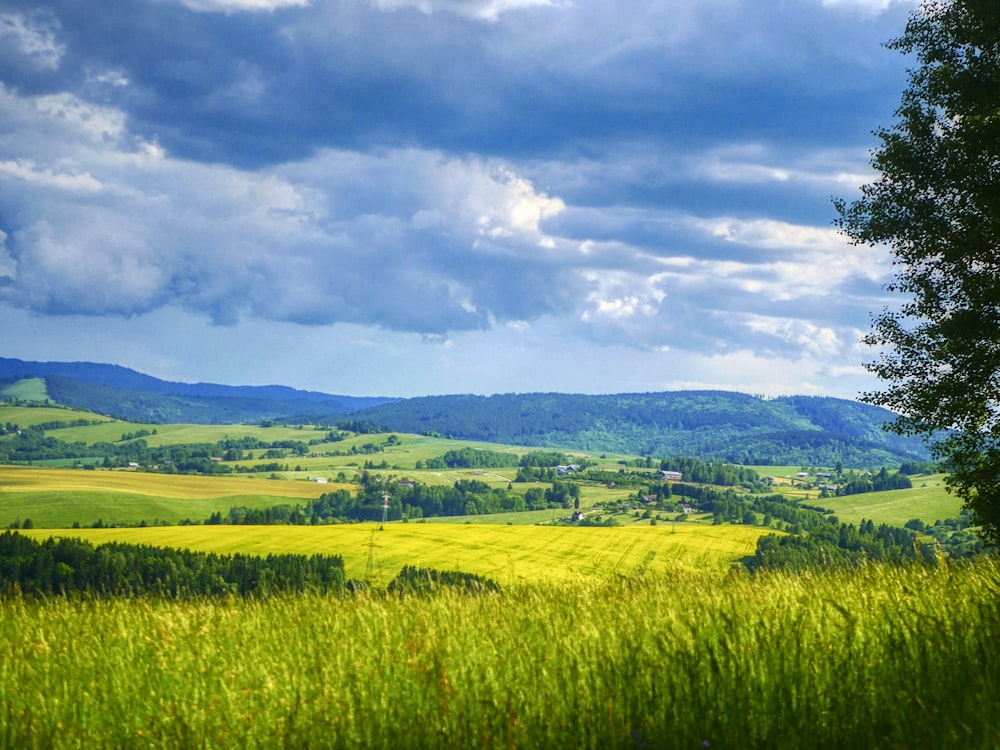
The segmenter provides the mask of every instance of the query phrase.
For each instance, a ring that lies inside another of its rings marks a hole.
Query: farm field
[[[818,505],[832,510],[841,521],[857,524],[864,519],[902,527],[910,519],[918,518],[931,525],[935,521],[958,516],[961,509],[961,500],[946,491],[943,473],[934,475],[912,477],[913,489],[877,492],[823,499],[815,501]]]
[[[336,484],[319,485],[308,481],[277,481],[234,476],[214,477],[208,476],[157,474],[140,472],[0,466],[0,527],[29,518],[37,527],[69,527],[75,522],[88,525],[99,519],[107,523],[132,523],[160,521],[176,523],[185,518],[202,521],[216,511],[227,512],[232,506],[261,507],[318,498],[323,493],[338,489]]]
[[[322,472],[281,472],[277,480],[268,479],[269,474],[212,476],[163,474],[124,470],[91,470],[0,465],[0,528],[29,517],[36,527],[55,528],[70,527],[74,522],[87,526],[99,519],[106,523],[137,524],[142,521],[176,523],[184,519],[202,521],[217,510],[226,513],[233,505],[258,508],[287,503],[303,503],[339,489],[355,490],[357,485],[311,482],[308,478],[329,475]],[[451,485],[462,479],[472,479],[505,489],[517,473],[513,470],[466,470],[404,472],[375,471],[389,481],[403,477],[418,479],[421,483]],[[501,523],[532,524],[553,519],[553,511],[534,511],[498,516],[475,516],[444,519],[462,523]],[[620,501],[634,491],[584,485],[581,489],[581,507],[587,509],[599,502]],[[532,487],[550,487],[549,483],[521,483],[513,485],[522,493]]]
[[[502,584],[583,580],[599,580],[635,575],[640,568],[655,576],[674,570],[721,570],[737,559],[754,553],[757,539],[768,530],[755,526],[691,524],[605,528],[427,523],[390,523],[380,530],[378,525],[367,523],[326,526],[197,526],[114,529],[33,530],[21,532],[40,539],[55,535],[74,536],[97,544],[114,541],[189,549],[194,551],[266,555],[270,553],[335,554],[343,556],[348,578],[365,579],[371,537],[374,533],[374,562],[384,586],[404,565],[470,572],[489,577]]]

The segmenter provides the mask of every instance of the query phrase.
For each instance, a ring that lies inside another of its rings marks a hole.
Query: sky
[[[618,393],[692,389],[853,397],[878,385],[862,366],[875,355],[860,342],[875,312],[898,303],[883,290],[892,268],[887,250],[852,246],[834,228],[833,198],[853,199],[874,176],[869,164],[877,128],[892,125],[911,61],[883,45],[901,34],[914,0],[272,0],[0,0],[0,356],[30,360],[111,362],[168,380],[246,385],[278,384],[336,394],[408,397],[452,393]]]

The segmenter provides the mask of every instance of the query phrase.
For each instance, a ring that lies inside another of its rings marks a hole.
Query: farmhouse
[[[661,473],[661,478],[665,481],[680,482],[683,478],[683,474],[677,471],[663,470]]]

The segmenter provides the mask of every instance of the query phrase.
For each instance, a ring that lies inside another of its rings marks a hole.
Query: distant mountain
[[[137,422],[222,424],[271,420],[335,422],[345,418],[381,425],[389,431],[438,434],[455,438],[541,447],[574,448],[598,453],[713,458],[748,465],[789,465],[869,467],[930,460],[929,452],[919,439],[901,437],[884,431],[881,426],[893,418],[892,412],[854,401],[825,397],[792,396],[766,400],[740,393],[717,391],[691,391],[606,395],[542,393],[485,396],[457,395],[404,399],[339,396],[278,386],[230,386],[204,383],[190,384],[165,381],[119,366],[79,362],[30,362],[0,358],[0,381],[37,377],[45,380],[48,397],[55,402]]]
[[[765,400],[740,393],[717,391],[682,391],[674,392],[607,395],[577,395],[548,393],[496,395],[487,397],[466,395],[417,398],[388,403],[358,412],[354,416],[401,432],[434,433],[457,438],[546,447],[575,447],[582,450],[658,456],[686,456],[721,459],[746,465],[804,465],[868,467],[931,459],[928,450],[919,439],[901,437],[881,429],[894,415],[887,410],[846,399],[798,396]]]
[[[190,384],[162,380],[121,366],[86,362],[37,362],[0,358],[0,382],[28,378],[44,378],[49,399],[58,403],[138,422],[219,424],[223,423],[256,422],[264,419],[319,415],[331,418],[349,415],[361,409],[389,402],[392,398],[343,396],[295,389],[284,386],[233,386],[203,383]]]

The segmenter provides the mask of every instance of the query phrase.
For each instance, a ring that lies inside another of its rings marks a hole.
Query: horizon
[[[0,7],[0,314],[5,330],[2,355],[32,361],[109,361],[167,381],[288,386],[326,393],[393,393],[398,398],[465,393],[576,393],[589,395],[697,390],[855,399],[877,385],[863,364],[876,356],[860,342],[876,312],[899,303],[884,288],[892,272],[888,251],[853,246],[834,229],[833,198],[853,199],[874,176],[869,163],[875,128],[891,126],[906,80],[907,58],[883,45],[901,34],[917,0],[810,0],[762,4],[753,0],[640,0],[625,12],[610,3],[575,4],[561,0],[176,0],[106,3],[10,0]]]
[[[34,364],[49,365],[94,365],[102,367],[120,368],[136,374],[154,378],[163,382],[194,386],[199,385],[235,388],[279,388],[322,395],[363,399],[388,399],[394,401],[400,401],[421,398],[468,396],[488,398],[498,396],[556,395],[597,397],[606,396],[653,395],[660,393],[728,393],[745,396],[759,400],[768,401],[784,398],[804,397],[809,398],[831,398],[862,403],[859,399],[849,399],[821,394],[794,393],[774,395],[738,391],[720,388],[686,389],[666,389],[658,391],[577,392],[567,391],[516,391],[485,393],[469,392],[431,393],[412,396],[396,396],[389,394],[365,394],[318,391],[298,388],[277,382],[257,384],[198,381],[168,380],[116,363],[77,360],[72,362],[52,360],[48,361],[28,360],[0,356],[0,360],[12,360],[28,365]],[[26,378],[45,376],[27,375]]]

